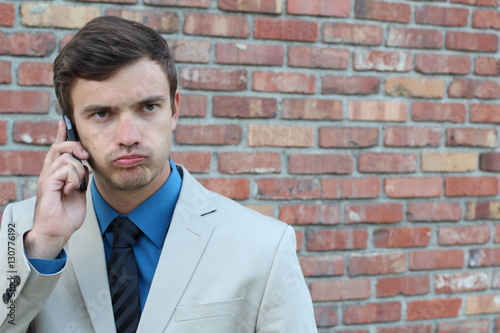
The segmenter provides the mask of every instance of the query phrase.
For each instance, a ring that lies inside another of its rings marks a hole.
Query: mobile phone
[[[79,139],[76,131],[70,119],[64,114],[63,115],[63,119],[65,123],[67,136],[67,141],[79,141]],[[80,184],[79,191],[86,191],[87,189],[87,181],[85,176],[84,178]],[[83,164],[81,160],[73,154],[73,157]]]

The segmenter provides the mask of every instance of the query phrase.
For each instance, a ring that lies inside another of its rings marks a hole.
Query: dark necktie
[[[138,283],[139,278],[136,260],[133,252],[132,247],[136,242],[141,232],[139,228],[131,221],[127,217],[119,216],[111,223],[113,234],[113,244],[108,266],[108,276],[117,333],[129,333],[136,332],[138,326],[140,315],[139,286]]]

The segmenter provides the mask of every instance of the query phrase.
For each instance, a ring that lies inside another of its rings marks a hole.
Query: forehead
[[[113,107],[117,107],[121,104],[132,103],[145,98],[151,95],[162,95],[168,99],[169,97],[169,83],[163,67],[156,62],[146,58],[142,58],[120,68],[117,72],[107,79],[99,81],[77,78],[72,86],[70,93],[71,100],[75,111],[83,108],[90,103],[98,103]]]

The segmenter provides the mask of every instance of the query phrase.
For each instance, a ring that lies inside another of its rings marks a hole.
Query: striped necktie
[[[139,281],[137,265],[135,257],[132,248],[140,235],[141,231],[133,222],[126,217],[122,216],[118,216],[111,224],[113,235],[113,244],[108,266],[108,276],[117,333],[131,333],[136,332],[140,318]]]

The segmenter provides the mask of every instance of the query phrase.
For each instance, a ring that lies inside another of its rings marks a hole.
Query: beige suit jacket
[[[316,332],[312,304],[295,252],[295,234],[292,228],[281,222],[257,213],[202,187],[184,168],[180,168],[183,184],[152,284],[140,321],[138,332],[205,333],[273,332],[300,333]],[[41,332],[45,333],[68,332],[96,332],[109,333],[115,331],[107,277],[103,243],[89,190],[87,197],[87,214],[83,225],[71,238],[65,248],[68,258],[62,271],[53,275],[39,274],[30,264],[24,254],[22,237],[32,226],[35,198],[9,205],[4,212],[0,235],[0,268],[3,277],[0,282],[0,292],[10,289],[11,299],[0,303],[0,332]]]

